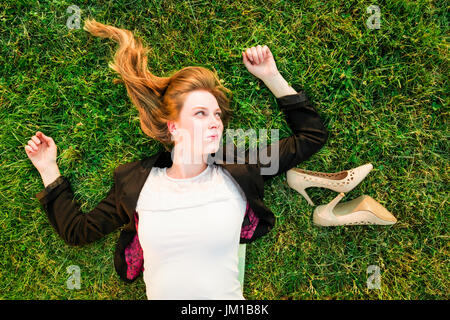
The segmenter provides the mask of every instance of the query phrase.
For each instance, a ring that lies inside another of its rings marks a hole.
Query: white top
[[[246,208],[245,194],[231,175],[223,168],[215,164],[208,164],[206,169],[197,176],[185,179],[170,178],[166,173],[166,168],[153,167],[141,191],[136,208],[139,216],[138,235],[144,257],[144,270],[143,274],[148,299],[225,299],[244,299],[238,275],[238,256],[240,233]]]

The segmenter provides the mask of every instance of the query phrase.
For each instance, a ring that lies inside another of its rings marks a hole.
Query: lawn
[[[269,46],[281,73],[292,86],[303,88],[322,117],[330,134],[325,147],[297,167],[322,172],[337,172],[371,162],[374,167],[370,174],[341,201],[348,201],[364,194],[370,195],[394,214],[399,221],[393,226],[351,226],[320,228],[312,224],[312,208],[298,192],[288,187],[284,173],[266,184],[264,201],[277,217],[275,228],[265,236],[247,245],[244,296],[249,299],[449,299],[448,112],[448,4],[444,1],[212,1],[22,1],[4,2],[0,7],[0,136],[1,145],[0,198],[0,299],[146,299],[143,277],[131,284],[121,281],[113,268],[113,254],[119,231],[84,247],[67,246],[53,229],[35,196],[43,187],[42,180],[23,149],[28,140],[39,130],[52,137],[58,146],[58,163],[61,173],[68,178],[83,212],[88,213],[104,198],[112,183],[112,172],[118,165],[155,154],[163,148],[161,144],[145,136],[140,127],[137,109],[132,104],[123,85],[111,82],[118,76],[108,66],[118,45],[111,40],[94,37],[82,29],[85,19],[91,17],[100,22],[133,31],[150,48],[148,69],[158,76],[167,76],[186,66],[197,65],[216,70],[226,87],[232,90],[234,116],[228,128],[280,129],[280,139],[292,134],[270,90],[246,70],[240,53],[245,49],[260,44]],[[328,203],[338,194],[330,189],[312,188],[307,190],[316,205]],[[67,267],[80,266],[81,289],[69,289]],[[367,284],[371,264],[380,270],[380,288],[370,289]],[[70,19],[76,12],[66,12],[71,4],[80,7],[81,27],[71,29]],[[372,3],[380,8],[380,28],[367,23],[373,13],[366,10]]]

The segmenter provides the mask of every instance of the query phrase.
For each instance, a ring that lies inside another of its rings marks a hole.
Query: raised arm
[[[36,197],[43,207],[51,224],[55,230],[68,245],[79,246],[87,244],[99,239],[129,222],[127,217],[122,216],[118,214],[116,199],[116,177],[114,173],[114,182],[106,197],[91,211],[87,213],[81,212],[79,204],[74,199],[74,195],[68,179],[60,174],[56,161],[56,146],[52,138],[46,136],[39,131],[28,143],[25,147],[26,153],[41,175],[44,183],[44,189],[37,193]]]
[[[273,56],[270,50],[266,45],[262,46],[258,45],[258,46],[246,49],[243,53],[243,61],[248,71],[256,77],[262,80],[272,93],[273,93],[277,99],[283,96],[297,93],[287,82],[282,76],[278,70]]]
[[[278,106],[282,110],[286,117],[286,121],[293,132],[292,136],[274,142],[260,151],[257,160],[264,181],[283,173],[296,166],[300,163],[306,160],[322,148],[328,137],[328,133],[320,116],[310,102],[305,92],[301,90],[298,92],[291,87],[278,71],[272,54],[267,46],[258,46],[247,49],[243,54],[243,61],[248,70],[255,76],[262,80],[275,96]],[[270,162],[263,161],[259,155],[266,155]]]

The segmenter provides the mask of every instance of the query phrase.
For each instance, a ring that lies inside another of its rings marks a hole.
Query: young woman
[[[210,157],[220,149],[222,135],[231,115],[229,90],[222,86],[216,74],[202,67],[185,67],[169,77],[157,77],[147,70],[147,50],[130,31],[88,20],[84,28],[94,35],[113,39],[120,44],[110,67],[121,75],[121,79],[117,79],[125,84],[129,97],[139,111],[141,128],[145,134],[161,142],[166,149],[156,155],[121,165],[114,170],[114,183],[106,197],[90,213],[82,213],[74,200],[69,180],[60,174],[56,161],[57,149],[54,140],[40,132],[31,138],[25,148],[27,155],[42,177],[45,188],[36,195],[57,233],[70,245],[83,245],[94,241],[117,229],[121,229],[114,260],[116,270],[122,279],[128,282],[133,281],[143,272],[148,299],[244,299],[238,279],[238,244],[252,242],[269,232],[275,223],[275,215],[265,205],[263,199],[264,182],[294,167],[318,151],[326,142],[327,132],[319,115],[309,102],[304,92],[296,92],[279,73],[272,54],[267,46],[252,47],[242,53],[243,62],[249,72],[263,81],[275,96],[279,107],[284,113],[294,135],[275,142],[258,153],[254,163],[251,153],[246,150],[244,163],[238,162],[235,152],[232,158],[219,157],[212,161]],[[277,155],[267,163],[260,158],[260,154]],[[275,159],[277,164],[274,170],[262,173]]]

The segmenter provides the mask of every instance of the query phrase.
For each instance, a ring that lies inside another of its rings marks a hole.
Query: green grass
[[[265,202],[277,217],[276,227],[264,237],[248,245],[244,294],[247,299],[449,299],[448,188],[448,77],[448,8],[445,1],[249,1],[241,3],[194,1],[99,1],[94,4],[87,1],[39,1],[22,1],[0,5],[0,139],[1,143],[0,200],[0,299],[146,299],[143,278],[131,284],[122,283],[113,268],[113,254],[119,230],[92,244],[78,248],[67,246],[53,230],[34,195],[44,188],[40,176],[27,157],[24,148],[31,136],[39,130],[52,137],[58,146],[58,163],[62,174],[68,177],[83,211],[88,213],[105,195],[112,183],[112,170],[119,165],[162,151],[162,145],[146,137],[140,130],[137,110],[132,106],[124,86],[111,83],[118,76],[107,66],[117,47],[114,41],[93,37],[82,29],[68,30],[66,9],[73,4],[80,6],[82,23],[89,16],[101,22],[132,30],[151,49],[148,68],[160,77],[186,66],[199,65],[215,70],[235,95],[232,104],[235,114],[229,128],[279,128],[281,139],[291,134],[274,97],[262,82],[252,76],[242,63],[241,51],[248,47],[267,44],[272,51],[280,71],[289,83],[304,88],[326,123],[330,136],[325,147],[298,167],[310,170],[335,172],[371,162],[374,168],[362,183],[346,195],[344,202],[366,193],[380,202],[397,217],[398,223],[392,226],[366,226],[319,228],[312,224],[312,207],[294,190],[288,187],[284,174],[265,185]],[[68,290],[66,267],[77,264],[81,270],[81,290]],[[327,203],[337,194],[329,189],[312,188],[307,190],[316,205]],[[365,9],[373,3],[381,9],[381,29],[367,29],[366,22],[370,15]],[[381,274],[381,289],[367,289],[368,265],[379,265]]]

